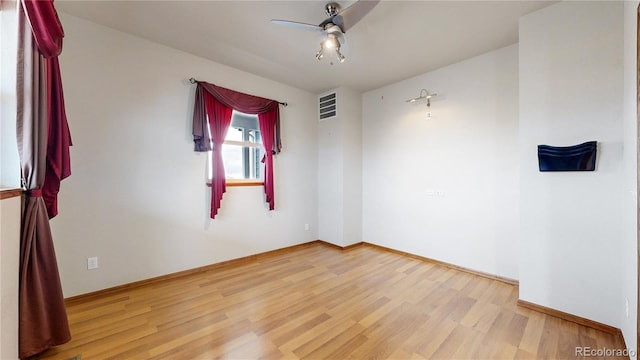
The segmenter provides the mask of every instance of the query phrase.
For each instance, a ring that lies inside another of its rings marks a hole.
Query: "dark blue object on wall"
[[[597,146],[597,141],[590,141],[577,145],[564,147],[560,147],[545,145],[538,145],[538,151],[539,169],[541,172],[556,171],[594,171],[595,169]]]

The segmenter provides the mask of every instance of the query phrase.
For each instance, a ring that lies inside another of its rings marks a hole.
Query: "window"
[[[279,105],[277,101],[240,93],[203,82],[197,82],[193,119],[194,150],[198,152],[208,151],[214,144],[216,151],[210,155],[209,163],[213,170],[210,181],[211,190],[211,218],[214,219],[220,208],[221,201],[227,185],[261,185],[264,189],[264,199],[269,205],[269,210],[275,210],[274,192],[274,176],[273,165],[274,155],[280,152],[280,126]],[[245,116],[239,112],[233,112],[234,108],[253,114],[258,114],[258,118]],[[260,141],[268,149],[262,157],[260,151]],[[230,152],[226,151],[232,145],[239,146],[240,151]],[[228,167],[229,176],[237,175],[238,179],[227,179],[225,167]],[[237,137],[238,140],[225,139],[229,131],[231,127],[231,137]],[[229,158],[228,165],[225,165],[225,157]],[[223,150],[227,154],[223,158]],[[261,168],[265,174],[260,174]],[[242,158],[242,162],[236,160]]]
[[[250,115],[233,110],[231,124],[228,130],[222,149],[222,155],[225,171],[226,180],[228,185],[262,185],[263,171],[262,160],[264,153],[257,115]],[[213,177],[212,170],[213,169],[209,168],[209,180]]]

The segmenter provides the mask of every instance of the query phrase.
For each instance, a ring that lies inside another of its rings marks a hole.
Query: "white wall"
[[[344,146],[342,124],[339,116],[318,121],[318,221],[319,227],[318,231],[319,239],[341,246],[343,242],[344,214],[344,208],[342,204],[344,192],[343,183],[344,173],[343,146]],[[337,101],[340,101],[337,93]]]
[[[71,150],[73,175],[62,183],[59,201],[60,215],[51,221],[55,241],[64,293],[66,297],[305,242],[317,239],[317,119],[315,111],[315,95],[70,16],[61,14],[66,36],[61,62],[68,117],[74,145]],[[281,109],[283,151],[275,160],[275,211],[268,212],[261,187],[229,187],[223,199],[221,211],[214,221],[209,220],[209,190],[205,185],[206,153],[194,153],[190,132],[195,87],[186,81],[191,76],[246,93],[288,102],[290,106]],[[89,256],[99,256],[99,269],[87,271],[86,262]],[[311,231],[304,231],[304,224],[311,224]]]
[[[518,279],[518,232],[519,224],[517,143],[518,137],[518,47],[513,45],[447,67],[365,93],[363,97],[363,236],[365,241],[477,270],[510,278]],[[405,100],[419,96],[421,88],[440,94],[432,100],[432,119],[425,119],[425,102],[409,104]]]
[[[361,93],[342,87],[339,90],[339,97],[340,101],[338,105],[339,116],[342,120],[343,164],[343,197],[342,202],[344,210],[344,219],[343,238],[341,246],[346,246],[361,242],[363,241],[362,234],[362,208],[363,204],[362,199],[362,98]]]
[[[0,201],[0,318],[0,359],[18,359],[18,290],[20,246],[20,223],[21,197],[14,197]]]
[[[623,113],[624,78],[623,67],[623,2],[562,2],[520,18],[520,133],[521,254],[520,259],[520,299],[618,327],[624,310],[624,300],[621,296],[624,278],[622,260],[625,252],[635,252],[635,247],[626,248],[622,240],[625,227],[631,226],[630,216],[625,215],[625,210],[635,213],[629,192],[632,185],[625,180],[625,156],[625,148],[628,144],[631,157],[635,147],[633,142],[625,144]],[[542,173],[538,171],[536,145],[543,144],[563,146],[577,144],[591,140],[598,140],[598,156],[596,172],[574,172]]]
[[[318,144],[318,152],[319,160],[318,167],[319,225],[319,239],[340,246],[346,246],[363,241],[362,236],[362,163],[361,94],[345,87],[341,87],[323,95],[335,92],[337,101],[337,116],[319,121]]]
[[[624,171],[624,184],[623,191],[625,191],[623,204],[623,230],[621,262],[620,262],[622,277],[621,299],[628,300],[629,304],[629,315],[625,311],[621,311],[620,327],[624,335],[627,347],[631,349],[637,349],[637,328],[638,302],[637,293],[638,276],[637,261],[638,257],[637,220],[637,186],[638,182],[637,171],[637,108],[638,104],[637,97],[637,37],[638,1],[624,1],[624,99],[623,122],[624,151],[623,155]]]

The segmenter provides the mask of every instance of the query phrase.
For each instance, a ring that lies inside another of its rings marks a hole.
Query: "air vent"
[[[326,95],[319,98],[319,120],[323,120],[335,117],[337,113],[336,93],[333,93]]]

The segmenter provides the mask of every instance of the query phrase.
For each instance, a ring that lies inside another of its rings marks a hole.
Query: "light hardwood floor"
[[[316,242],[265,258],[110,294],[70,304],[67,309],[73,338],[71,342],[42,354],[41,359],[68,359],[81,354],[82,359],[281,359],[423,359],[576,359],[575,347],[622,349],[625,345],[620,337],[517,306],[518,290],[515,286],[367,246],[342,251]]]

